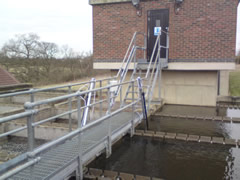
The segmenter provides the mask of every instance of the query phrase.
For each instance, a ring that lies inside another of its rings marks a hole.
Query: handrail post
[[[82,127],[81,118],[82,120],[81,115],[81,99],[79,94],[77,97],[77,109],[78,123],[78,128],[81,128]]]
[[[68,110],[70,111],[69,116],[69,132],[73,131],[72,130],[72,99],[71,96],[68,100]],[[68,94],[71,94],[72,93],[71,86],[68,86]]]
[[[82,180],[83,178],[83,163],[82,159],[83,155],[82,142],[82,133],[81,131],[78,135],[78,145],[79,149],[78,162],[78,167],[76,171],[76,179],[78,180]],[[80,130],[81,126],[81,110],[79,109],[81,109],[80,105],[81,107],[81,100],[79,95],[78,98],[78,127]]]
[[[107,142],[108,140],[106,150],[106,156],[107,158],[110,157],[110,156],[112,152],[112,148],[111,145],[112,147],[111,136],[111,118],[109,118],[108,121],[108,133]],[[111,104],[110,106],[111,102],[111,92],[109,87],[108,89],[108,94],[107,96],[108,100],[107,98],[108,102],[107,100],[108,104],[108,109],[107,114],[111,114]]]
[[[122,87],[120,87],[120,107],[122,104]]]
[[[134,133],[134,128],[135,130],[134,124],[134,120],[135,116],[134,118],[135,108],[135,104],[132,105],[132,116],[131,125],[130,136],[133,137]],[[134,103],[135,98],[134,95],[134,88],[135,90],[134,85],[134,81],[130,82],[132,83],[132,103]]]
[[[167,34],[167,41],[166,48],[167,46],[166,51],[166,59],[168,63],[169,51],[169,34],[167,32],[166,36]]]
[[[144,49],[145,47],[144,52],[144,59],[146,59],[147,49],[147,37],[144,33]]]
[[[34,126],[32,125],[34,120],[34,113],[33,113],[27,117],[27,128],[28,144],[28,150],[29,152],[33,151],[35,144],[35,137]],[[34,109],[31,107],[25,107],[25,110],[27,111],[31,111]]]
[[[34,91],[33,93],[34,89],[29,90],[31,91],[30,94],[31,94],[30,97],[30,101],[33,102],[34,102]]]
[[[103,107],[102,106],[102,102],[100,102],[100,117],[102,117]],[[102,89],[100,91],[100,101],[102,101]],[[99,81],[100,85],[100,88],[102,88],[102,84],[102,80]]]
[[[158,61],[159,65],[158,63],[159,76],[158,79],[159,77],[158,83],[158,87],[159,93],[158,91],[159,101],[161,100],[161,38],[159,38],[159,45],[158,49],[159,53],[159,63]]]

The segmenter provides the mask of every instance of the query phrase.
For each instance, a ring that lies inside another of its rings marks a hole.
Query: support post
[[[133,137],[135,129],[134,122],[134,120],[135,116],[134,118],[135,110],[135,106],[133,103],[132,108],[132,116],[131,125],[131,129],[130,136]],[[132,104],[135,100],[134,93],[134,80],[132,83]]]
[[[111,118],[109,118],[108,121],[108,141],[106,149],[106,154],[107,158],[110,157],[110,156],[112,152],[112,148],[111,135]],[[108,109],[107,114],[111,114],[111,104],[110,106],[111,102],[111,92],[109,87],[108,90]]]
[[[82,133],[80,132],[78,136],[78,142],[79,150],[78,163],[78,167],[76,171],[76,179],[79,180],[83,180],[83,169],[82,154],[83,154],[82,149],[82,143],[81,145],[82,139]]]
[[[34,120],[34,114],[32,113],[31,115],[27,117],[27,127],[28,143],[28,150],[29,152],[33,151],[35,144],[35,137],[34,126],[32,125]],[[30,108],[27,108],[26,111],[31,111],[34,109]]]
[[[78,128],[81,128],[82,127],[81,118],[82,120],[81,113],[81,99],[79,94],[77,97],[77,107],[78,121]]]
[[[142,82],[140,77],[138,77],[137,80],[138,84],[139,92],[141,99],[142,108],[143,116],[145,120],[144,123],[145,121],[145,130],[148,130],[148,121],[147,112],[145,100],[145,95],[142,88]]]
[[[158,68],[159,72],[158,70],[159,74],[158,87],[159,92],[158,90],[158,98],[160,102],[161,100],[161,40],[160,42],[161,38],[159,36],[159,42],[157,43],[159,43],[158,47],[159,57],[158,64]],[[161,36],[161,35],[162,34],[158,35]]]
[[[102,102],[100,102],[100,112],[100,117],[102,117],[103,107],[102,106]],[[100,101],[102,100],[102,89],[100,89],[100,97]],[[100,85],[100,88],[102,87],[102,80],[99,81]]]
[[[34,91],[33,93],[34,89],[31,89],[31,95],[30,100],[33,104],[34,100]]]
[[[68,100],[68,111],[70,111],[69,116],[69,132],[73,131],[72,130],[72,111],[71,113],[72,109],[72,100],[71,96]],[[71,91],[71,86],[68,86],[68,93],[71,94],[72,90]]]

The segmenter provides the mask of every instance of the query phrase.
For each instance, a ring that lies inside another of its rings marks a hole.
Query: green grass
[[[240,71],[233,71],[235,72],[231,72],[230,75],[229,79],[230,91],[230,95],[233,96],[240,96]]]

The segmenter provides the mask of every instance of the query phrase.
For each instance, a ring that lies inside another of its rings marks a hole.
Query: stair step
[[[133,98],[126,98],[123,100],[127,101],[125,100],[136,100],[136,98],[132,99]]]
[[[139,93],[136,91],[129,91],[126,93]]]

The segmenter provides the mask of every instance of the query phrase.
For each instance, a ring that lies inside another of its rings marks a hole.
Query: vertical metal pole
[[[169,51],[169,34],[167,32],[167,43],[166,48],[167,46],[166,53],[166,59],[168,63]]]
[[[161,39],[159,36],[159,43],[158,41],[159,44],[158,49],[159,55],[158,68],[159,72],[158,70],[159,74],[158,89],[159,89],[158,94],[159,102],[161,99],[161,49],[160,45],[161,47],[160,39]]]
[[[82,132],[80,132],[78,136],[78,143],[79,149],[78,164],[78,168],[76,174],[77,175],[76,178],[78,180],[83,180],[83,169],[82,154],[83,154],[82,149],[82,142],[81,144],[82,140]]]
[[[82,180],[83,178],[83,170],[82,155],[82,143],[81,145],[82,139],[82,134],[81,131],[78,135],[78,144],[79,150],[78,163],[78,167],[76,171],[76,179],[78,180]],[[77,108],[78,124],[78,128],[79,130],[82,126],[81,119],[82,119],[81,108],[81,99],[79,94],[77,97]]]
[[[30,101],[33,102],[34,102],[34,91],[33,93],[34,89],[31,89],[31,94]]]
[[[136,50],[137,52],[136,45],[136,39],[135,37],[134,44],[134,49],[135,47],[134,56],[134,72],[136,72]]]
[[[81,118],[82,120],[81,115],[81,99],[79,94],[77,97],[77,107],[78,121],[78,128],[81,128],[82,127]]]
[[[144,49],[145,47],[144,52],[144,59],[146,59],[146,55],[147,47],[147,39],[145,33],[144,35]]]
[[[27,127],[28,143],[28,150],[29,152],[33,151],[35,144],[35,139],[34,126],[32,126],[32,124],[34,120],[34,114],[33,114],[27,117]],[[32,108],[28,108],[27,111],[31,111],[33,110]]]
[[[106,150],[106,154],[107,158],[110,157],[110,156],[112,152],[112,148],[111,145],[112,147],[111,136],[111,118],[109,118],[108,123],[108,141]],[[108,114],[111,114],[111,104],[110,106],[111,100],[111,95],[110,88],[108,88],[108,112],[107,110]]]
[[[73,131],[72,130],[72,114],[71,110],[72,112],[72,99],[71,96],[68,100],[68,111],[70,111],[71,113],[69,113],[69,132]],[[69,86],[68,89],[68,93],[71,94],[72,93],[71,86]]]
[[[120,89],[120,107],[122,104],[122,87],[123,86],[119,87]]]
[[[132,108],[132,116],[131,125],[131,129],[130,136],[132,137],[134,134],[134,128],[135,130],[134,124],[134,120],[135,116],[134,118],[135,109],[135,105],[133,103]],[[134,80],[132,83],[132,104],[135,100],[134,93]]]
[[[102,102],[100,102],[100,117],[102,117],[102,110],[103,112]],[[102,88],[100,91],[100,100],[104,99],[102,97]],[[100,89],[102,86],[102,80],[100,80],[99,84],[100,82]]]

